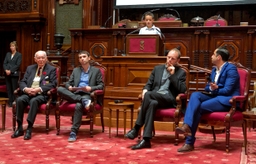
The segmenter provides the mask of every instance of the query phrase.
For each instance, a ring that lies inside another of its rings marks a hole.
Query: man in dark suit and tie
[[[156,110],[160,108],[167,108],[176,106],[176,96],[180,93],[184,93],[186,90],[186,74],[184,70],[177,65],[180,59],[181,54],[178,49],[174,48],[174,49],[170,50],[166,58],[166,63],[161,65],[155,66],[142,92],[142,102],[141,109],[135,124],[134,128],[128,132],[125,136],[130,139],[136,138],[141,127],[144,125],[144,129],[143,138],[137,145],[132,146],[132,150],[138,149],[147,148],[151,147],[150,139],[152,138],[152,131],[154,120],[154,115]]]
[[[47,56],[45,51],[37,51],[35,54],[34,59],[37,64],[32,65],[28,66],[25,73],[23,78],[19,84],[20,90],[24,93],[16,99],[16,108],[18,128],[10,138],[16,138],[24,134],[22,123],[23,124],[24,109],[29,105],[30,109],[27,118],[28,126],[26,132],[24,136],[24,140],[28,140],[31,139],[31,135],[33,126],[39,106],[44,103],[46,103],[48,98],[47,93],[50,89],[55,88],[57,84],[56,68],[47,63]]]
[[[194,150],[194,144],[196,139],[195,136],[200,119],[202,114],[207,113],[214,112],[229,111],[231,105],[229,101],[232,97],[240,94],[240,90],[239,75],[236,66],[227,62],[229,58],[229,53],[227,49],[223,48],[217,48],[214,52],[212,56],[211,55],[212,62],[216,67],[212,69],[212,74],[211,74],[209,83],[206,85],[205,90],[207,92],[194,92],[190,97],[188,105],[186,111],[184,119],[184,123],[182,127],[175,128],[178,134],[185,134],[186,138],[185,144],[176,151],[181,152],[186,152]]]
[[[74,115],[73,120],[73,124],[71,128],[71,132],[68,141],[72,142],[76,141],[78,131],[81,125],[81,121],[83,113],[85,107],[88,111],[91,101],[90,93],[94,91],[95,90],[103,90],[104,86],[104,82],[102,80],[102,75],[99,69],[90,65],[89,60],[90,62],[90,54],[86,51],[81,51],[78,55],[81,66],[75,68],[72,73],[68,82],[66,82],[65,87],[59,87],[58,90],[58,94],[64,99],[72,103],[76,103]],[[100,102],[98,103],[102,103],[104,102]]]

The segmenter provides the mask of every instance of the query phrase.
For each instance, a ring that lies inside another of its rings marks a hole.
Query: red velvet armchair
[[[103,133],[104,131],[103,111],[104,107],[103,104],[101,105],[97,103],[98,101],[96,100],[100,100],[103,102],[104,97],[105,89],[101,90],[96,90],[91,93],[91,97],[92,103],[91,101],[90,107],[88,111],[84,108],[84,117],[86,117],[86,121],[89,121],[90,127],[90,136],[93,137],[93,130],[94,118],[96,114],[100,114],[101,119],[102,131]],[[70,103],[60,97],[58,97],[57,107],[56,112],[56,117],[57,131],[57,135],[59,135],[60,131],[60,116],[73,116],[75,109],[75,103]],[[97,62],[91,60],[90,63],[90,65],[94,66],[99,68],[102,74],[102,79],[105,84],[106,67],[103,66]]]
[[[171,14],[165,14],[157,19],[159,20],[157,21],[173,21],[177,20],[177,17]]]
[[[57,97],[57,87],[48,91],[47,94],[49,97],[49,98],[46,104],[44,104],[40,105],[38,112],[38,114],[44,114],[46,117],[46,121],[45,119],[46,125],[46,132],[48,135],[49,129],[49,116],[50,114],[54,115],[55,113]],[[15,131],[16,127],[16,102],[13,102],[12,109],[13,118],[12,122],[13,126],[13,131]],[[48,63],[52,65],[57,68],[56,69],[57,85],[57,86],[59,85],[60,73],[60,67],[50,62]],[[21,95],[22,93],[22,92],[19,88],[15,90],[14,93],[16,96],[16,97]],[[28,107],[23,111],[26,113],[28,113],[30,109],[30,106],[26,106]]]
[[[204,22],[204,26],[227,26],[228,25],[227,21],[223,18],[219,16],[215,15],[216,16],[213,16],[209,18]]]
[[[243,127],[243,116],[242,112],[247,110],[248,108],[248,99],[249,89],[251,77],[251,70],[248,69],[243,66],[239,63],[234,63],[237,67],[240,78],[240,95],[238,96],[233,96],[229,101],[232,106],[231,105],[230,111],[226,112],[215,112],[207,114],[202,115],[201,119],[201,123],[207,124],[207,125],[211,126],[214,141],[216,141],[216,137],[214,129],[214,126],[223,126],[225,127],[226,139],[226,152],[229,152],[230,136],[230,130],[231,126],[235,126],[239,125]],[[239,104],[239,108],[237,108],[237,104]]]

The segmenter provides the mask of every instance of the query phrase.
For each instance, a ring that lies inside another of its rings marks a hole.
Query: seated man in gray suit
[[[72,73],[68,82],[66,82],[65,87],[59,87],[58,90],[58,94],[64,99],[72,103],[76,103],[76,105],[73,120],[73,124],[71,128],[71,131],[70,136],[68,140],[70,142],[76,141],[76,139],[77,133],[81,125],[81,121],[83,113],[84,108],[89,109],[89,108],[91,101],[90,93],[95,90],[102,90],[104,87],[104,83],[102,80],[102,75],[99,69],[90,65],[89,60],[90,62],[90,54],[86,51],[81,51],[78,55],[81,66],[78,67],[74,69]]]
[[[161,65],[156,66],[152,72],[142,92],[142,102],[141,109],[138,116],[137,120],[133,129],[128,132],[125,136],[130,139],[136,138],[141,127],[144,125],[144,129],[143,138],[140,142],[132,147],[133,150],[138,149],[147,148],[151,147],[150,139],[152,138],[152,131],[154,120],[154,115],[157,109],[162,108],[176,107],[176,96],[180,93],[184,93],[186,90],[186,74],[184,70],[177,65],[180,59],[181,54],[178,49],[174,48],[175,49],[170,50],[166,58],[166,63]]]

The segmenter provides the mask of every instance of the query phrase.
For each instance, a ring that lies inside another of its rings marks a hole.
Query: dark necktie
[[[40,66],[38,69],[37,76],[41,77],[40,76],[40,73],[42,68]]]

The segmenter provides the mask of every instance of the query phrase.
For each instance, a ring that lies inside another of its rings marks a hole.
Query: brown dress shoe
[[[191,136],[192,135],[191,132],[190,127],[186,124],[185,123],[182,127],[178,127],[175,129],[178,134],[184,134],[186,136]]]
[[[194,146],[189,144],[184,144],[184,145],[176,151],[181,152],[188,152],[194,150]]]

